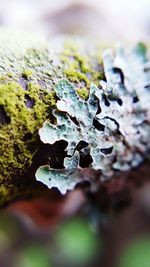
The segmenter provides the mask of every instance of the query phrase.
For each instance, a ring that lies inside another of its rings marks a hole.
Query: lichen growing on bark
[[[77,183],[83,182],[83,178],[79,173],[83,171],[83,167],[80,164],[82,158],[86,159],[87,155],[91,160],[87,167],[100,172],[99,180],[106,180],[111,178],[116,172],[123,171],[128,171],[140,165],[148,154],[150,150],[150,144],[149,140],[150,132],[150,95],[149,91],[150,87],[150,75],[149,60],[146,47],[141,43],[132,48],[119,47],[114,51],[110,50],[106,50],[103,57],[103,62],[106,81],[100,81],[101,86],[99,89],[96,85],[91,84],[89,96],[87,101],[81,99],[77,94],[76,89],[73,84],[66,79],[62,79],[54,86],[58,99],[56,106],[59,111],[54,111],[53,113],[57,121],[55,126],[48,121],[44,122],[43,126],[39,131],[40,138],[43,143],[52,145],[63,139],[67,144],[66,149],[67,157],[64,158],[64,168],[57,170],[48,165],[39,168],[36,173],[36,179],[46,184],[50,188],[57,187],[63,195],[69,190],[73,190]]]
[[[78,92],[83,98],[87,98],[89,90],[90,81],[91,77],[98,84],[100,79],[103,75],[102,66],[99,57],[90,56],[90,52],[83,46],[84,41],[73,39],[71,41],[62,39],[60,50],[55,47],[54,42],[50,45],[42,41],[36,40],[32,41],[31,36],[19,36],[9,37],[2,32],[0,45],[0,149],[0,204],[1,204],[12,198],[12,199],[22,192],[25,194],[32,195],[32,190],[35,194],[35,186],[29,186],[29,177],[20,179],[24,173],[31,165],[34,156],[40,148],[40,142],[38,134],[38,130],[46,119],[54,120],[52,115],[52,111],[56,106],[56,95],[53,89],[56,82],[61,78],[66,78],[75,84]],[[71,46],[73,42],[76,47]]]

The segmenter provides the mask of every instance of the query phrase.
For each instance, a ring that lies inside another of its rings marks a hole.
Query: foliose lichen
[[[56,104],[59,111],[54,111],[53,114],[57,120],[57,125],[53,125],[47,120],[39,131],[41,141],[52,145],[59,140],[63,140],[67,142],[66,152],[67,156],[64,160],[64,170],[53,169],[49,166],[43,166],[38,169],[36,173],[36,179],[46,184],[50,188],[57,187],[63,195],[69,190],[74,188],[76,184],[82,181],[79,172],[82,167],[80,164],[81,156],[85,158],[88,154],[91,158],[90,168],[101,171],[101,179],[105,180],[111,177],[117,171],[125,171],[138,166],[144,159],[147,155],[150,149],[150,144],[149,140],[150,132],[150,65],[146,53],[146,48],[143,44],[139,44],[133,48],[129,48],[118,47],[114,53],[112,50],[106,50],[103,57],[104,70],[106,81],[100,81],[101,88],[92,83],[90,87],[89,96],[87,101],[80,98],[77,93],[74,85],[65,79],[61,79],[54,87],[56,94],[59,99]]]

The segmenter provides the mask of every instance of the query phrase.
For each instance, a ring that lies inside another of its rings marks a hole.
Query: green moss
[[[88,88],[83,88],[85,87],[81,88],[78,88],[77,91],[78,94],[82,99],[87,100],[89,95],[87,89]]]
[[[51,97],[47,92],[47,101],[45,99],[45,95],[41,100],[39,96],[41,88],[33,84],[29,84],[29,90],[26,92],[21,86],[16,83],[8,83],[8,84],[0,86],[0,106],[4,108],[4,110],[9,118],[10,118],[10,122],[4,126],[0,128],[0,134],[1,138],[0,142],[1,152],[0,156],[1,176],[5,176],[9,177],[16,170],[20,173],[31,163],[33,155],[28,148],[33,145],[37,138],[35,138],[38,128],[42,126],[43,120],[48,117],[48,113],[46,109],[48,104],[45,102],[50,101],[51,101]],[[25,99],[28,95],[30,102],[34,101],[34,105],[33,108],[27,108]],[[30,135],[30,139],[25,140],[27,135]]]
[[[4,184],[0,187],[1,197],[6,200],[6,194],[8,200],[9,198],[10,186],[6,186],[7,190],[4,185],[8,183],[9,184],[8,180],[12,177],[21,175],[23,171],[31,165],[33,156],[38,149],[39,145],[37,130],[41,127],[44,120],[48,118],[51,112],[50,106],[52,105],[55,106],[55,101],[54,94],[46,92],[43,93],[43,90],[35,84],[31,83],[28,85],[28,89],[26,92],[18,83],[12,82],[4,85],[0,85],[0,107],[3,107],[4,111],[7,116],[9,123],[0,126],[0,148],[1,146],[0,155],[0,183]],[[26,106],[26,98],[30,103],[34,103],[32,108]],[[40,100],[40,95],[42,92],[43,94],[42,98]]]
[[[29,70],[24,70],[22,74],[22,76],[26,78],[26,79],[30,78],[33,74],[32,70],[28,69]]]
[[[0,80],[3,81],[6,79],[5,76],[1,75],[0,76]]]
[[[99,81],[104,78],[103,74],[102,65],[101,50],[97,51],[97,53],[92,55],[88,53],[84,55],[85,52],[81,52],[79,47],[69,40],[69,42],[66,41],[64,45],[64,49],[60,57],[61,62],[64,64],[64,74],[68,80],[72,82],[77,84],[78,90],[79,95],[81,95],[81,97],[86,99],[88,95],[91,83],[91,81],[97,85],[99,85]]]

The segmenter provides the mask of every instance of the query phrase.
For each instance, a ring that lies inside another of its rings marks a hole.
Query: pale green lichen
[[[78,173],[77,169],[79,165],[79,157],[78,152],[76,152],[71,160],[71,162],[69,158],[65,158],[64,167],[66,168],[60,172],[60,170],[53,169],[48,166],[41,167],[37,170],[36,175],[36,177],[38,181],[42,181],[50,188],[54,187],[58,188],[61,193],[64,194],[68,191],[66,190],[73,190],[75,186],[80,180],[78,177],[77,173]],[[69,163],[71,163],[70,165],[69,167]],[[69,179],[66,178],[69,177]]]
[[[55,90],[58,97],[57,106],[58,111],[53,112],[57,122],[56,126],[47,121],[43,125],[39,132],[40,138],[43,143],[52,145],[61,140],[67,142],[66,150],[67,156],[64,160],[64,169],[54,169],[49,166],[44,166],[39,168],[36,173],[37,180],[42,182],[50,188],[57,187],[63,195],[69,190],[74,188],[77,183],[83,181],[83,177],[79,175],[81,169],[80,162],[81,154],[84,159],[88,156],[92,158],[89,167],[101,173],[101,179],[105,180],[113,176],[116,171],[126,171],[138,166],[145,158],[150,150],[150,144],[149,140],[150,132],[150,95],[149,91],[150,87],[150,62],[146,54],[146,49],[141,49],[141,43],[131,49],[119,47],[115,52],[108,50],[104,52],[104,68],[106,80],[100,82],[102,88],[98,88],[95,84],[91,84],[88,101],[82,100],[77,94],[75,86],[66,79],[61,79],[55,86]]]

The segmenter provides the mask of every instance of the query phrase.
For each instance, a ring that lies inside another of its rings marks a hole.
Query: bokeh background
[[[54,35],[58,33],[74,33],[84,35],[89,35],[104,42],[105,41],[126,41],[149,40],[150,36],[150,0],[54,0],[0,0],[0,21],[1,25],[5,25],[14,28],[38,31],[47,36]]]

